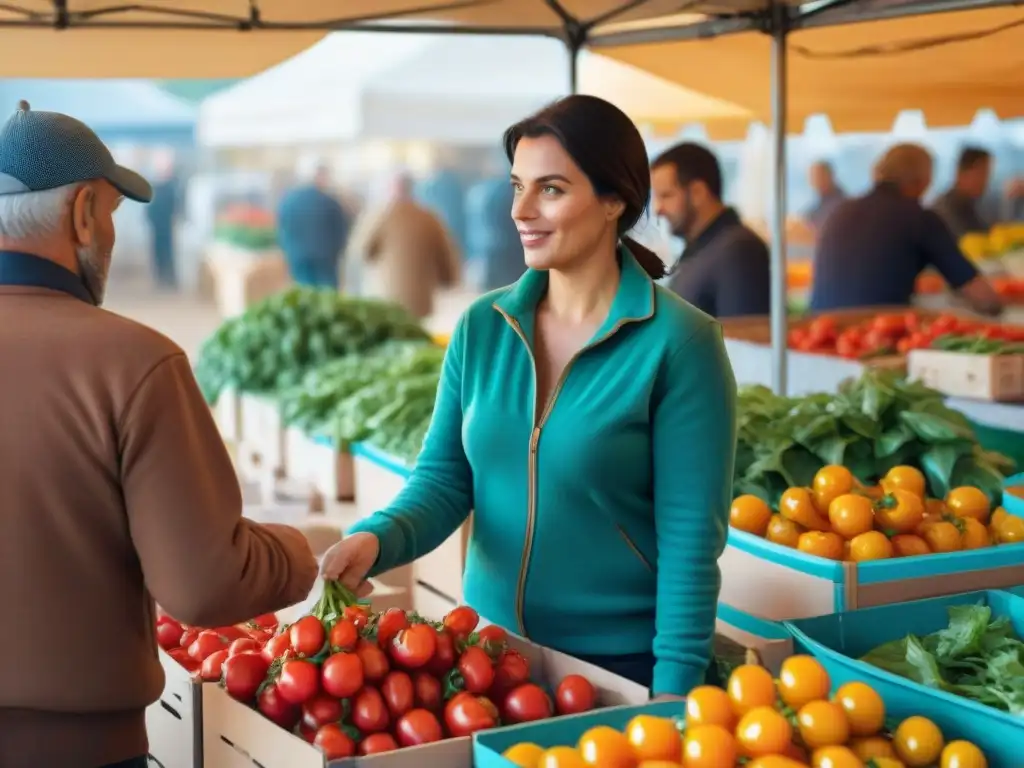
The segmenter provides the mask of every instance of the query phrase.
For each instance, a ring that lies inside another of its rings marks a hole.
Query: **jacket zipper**
[[[525,538],[517,584],[515,607],[519,635],[524,638],[528,638],[524,615],[525,589],[536,524],[536,494],[537,452],[542,429],[551,412],[573,364],[582,354],[607,340],[626,324],[644,320],[650,316],[622,318],[605,334],[573,355],[567,363],[538,419],[537,414],[537,372],[536,359],[529,343],[518,321],[495,304],[494,308],[500,313],[525,345],[530,358],[533,371],[535,394],[533,413],[533,423],[528,452],[528,495],[527,522]]]

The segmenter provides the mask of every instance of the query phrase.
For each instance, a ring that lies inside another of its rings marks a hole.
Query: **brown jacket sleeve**
[[[242,518],[242,497],[234,467],[184,354],[173,355],[156,365],[131,396],[120,420],[121,477],[131,536],[139,556],[148,589],[160,605],[179,620],[201,626],[223,626],[295,604],[307,597],[318,574],[318,565],[302,533],[288,526],[260,525]]]

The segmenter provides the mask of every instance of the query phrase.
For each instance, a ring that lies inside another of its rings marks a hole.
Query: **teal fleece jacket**
[[[487,619],[544,645],[570,654],[609,655],[655,652],[653,693],[684,695],[702,680],[711,657],[720,579],[717,561],[725,546],[735,454],[736,386],[718,323],[651,280],[629,252],[622,251],[621,281],[607,319],[562,375],[550,403],[535,405],[535,372],[532,345],[535,308],[546,292],[547,274],[530,269],[517,283],[479,298],[459,320],[446,355],[432,421],[414,473],[393,504],[349,529],[376,534],[381,551],[371,576],[408,563],[439,547],[475,510],[464,580],[465,600]]]

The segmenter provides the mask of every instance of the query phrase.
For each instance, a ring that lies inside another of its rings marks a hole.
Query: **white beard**
[[[86,289],[92,297],[97,306],[101,306],[105,297],[109,268],[109,258],[104,258],[97,244],[87,247],[76,248],[76,255],[80,274]]]

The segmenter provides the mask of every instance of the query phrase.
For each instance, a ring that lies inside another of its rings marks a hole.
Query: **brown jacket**
[[[390,203],[382,209],[366,211],[356,222],[347,251],[347,259],[358,266],[362,275],[363,293],[399,303],[417,317],[428,317],[433,311],[434,294],[439,287],[450,287],[458,283],[460,268],[458,253],[443,224],[433,213],[410,200],[401,200]]]
[[[255,524],[242,518],[242,499],[234,469],[182,350],[157,332],[61,292],[43,288],[0,285],[0,603],[5,625],[0,640],[0,768],[93,768],[147,752],[143,710],[160,695],[164,680],[155,642],[154,600],[183,622],[218,627],[304,600],[316,579],[316,563],[303,536],[293,528]]]

